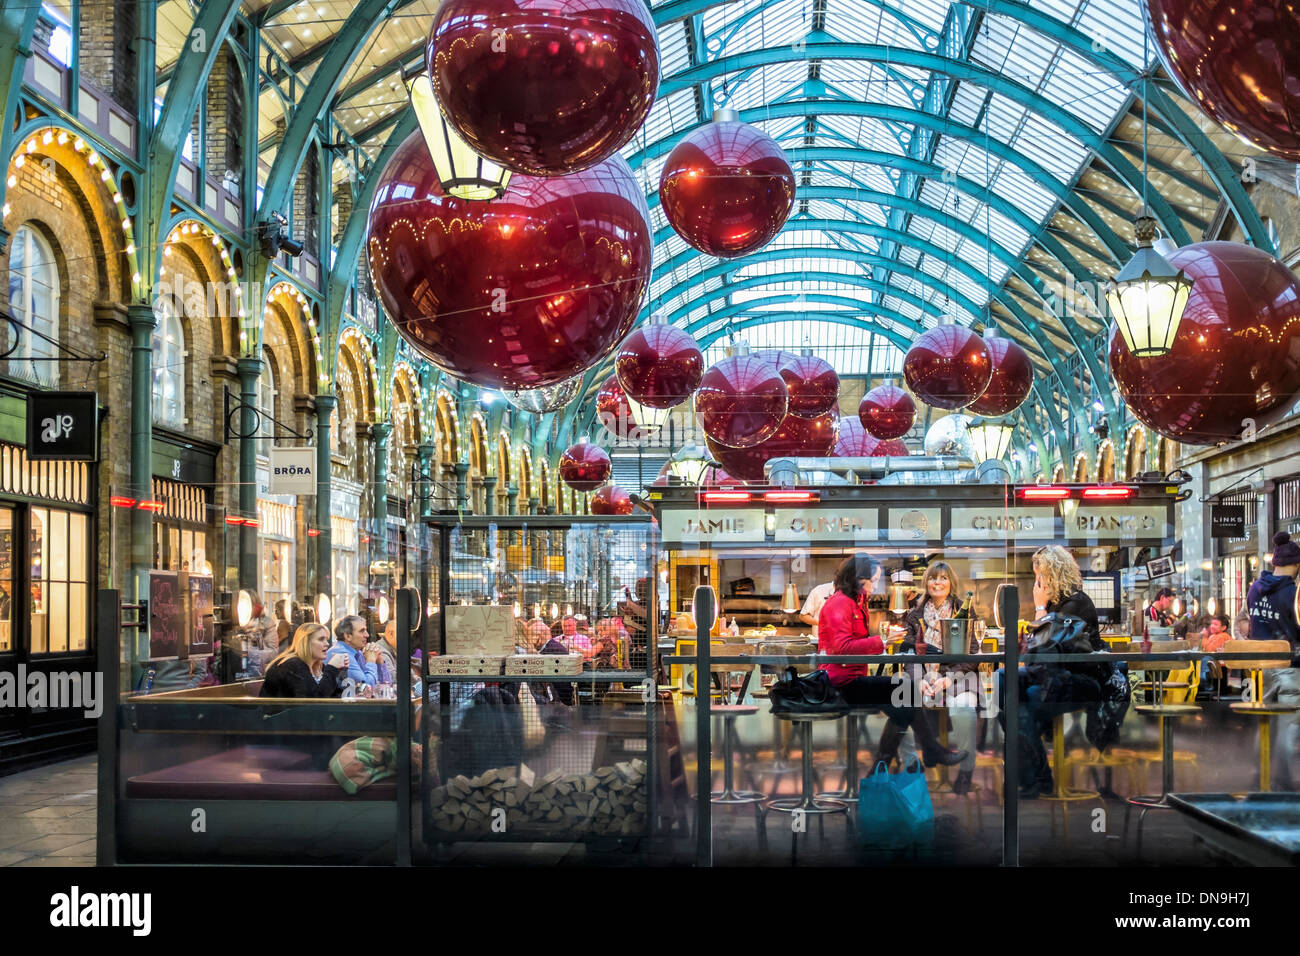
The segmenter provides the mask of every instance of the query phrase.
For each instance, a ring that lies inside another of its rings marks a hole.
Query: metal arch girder
[[[3,85],[3,94],[0,98],[5,109],[0,119],[4,129],[0,136],[0,149],[7,163],[17,147],[19,139],[11,121],[19,105],[22,93],[23,77],[41,5],[30,0],[5,0],[0,18],[0,81]],[[4,198],[7,188],[5,179],[0,178],[0,201]]]
[[[1045,357],[1051,358],[1056,351],[1043,342],[1037,332],[1039,323],[1022,308],[1004,287],[993,288],[984,274],[963,260],[951,257],[947,250],[919,237],[886,227],[868,223],[817,219],[787,220],[787,227],[814,231],[837,232],[869,236],[879,239],[893,239],[901,245],[919,249],[939,261],[943,261],[977,285],[982,285],[989,290],[991,298],[999,300],[1030,337],[1039,342]],[[671,271],[688,259],[702,255],[696,250],[689,247],[662,264],[659,268]],[[1113,397],[1099,387],[1099,391],[1108,399],[1113,410]],[[1014,272],[1014,259],[1009,264]],[[1063,384],[1068,379],[1062,375]],[[1114,425],[1118,427],[1118,418]]]
[[[813,247],[790,247],[763,251],[746,258],[745,263],[754,263],[816,257],[846,260],[858,264],[890,264],[895,266],[894,273],[914,280],[944,294],[974,312],[974,304],[961,292],[929,273],[903,263],[884,259],[873,254],[866,254],[836,247],[819,248]],[[1075,414],[1081,414],[1084,404],[1081,397],[1073,385],[1073,375],[1062,366],[1057,350],[1043,352],[1043,357],[1049,364],[1059,387]],[[686,281],[702,283],[726,274],[736,268],[735,263],[723,262]],[[854,279],[869,279],[874,282],[874,277],[846,272],[842,280],[851,285]],[[658,297],[655,302],[662,302],[665,297]],[[672,288],[678,288],[684,283],[679,283]],[[1040,341],[1031,335],[1031,341]]]
[[[661,82],[659,96],[667,97],[682,89],[719,76],[774,64],[814,59],[829,60],[861,60],[893,63],[945,74],[996,92],[1042,116],[1090,150],[1117,174],[1119,179],[1138,197],[1144,195],[1145,178],[1122,154],[1082,121],[1051,100],[1004,76],[963,61],[940,55],[879,44],[809,43],[800,53],[791,48],[763,49],[739,53],[679,72]],[[1191,239],[1180,219],[1164,197],[1148,183],[1145,191],[1153,215],[1174,241],[1181,245],[1190,243]]]
[[[334,364],[337,345],[333,331],[337,327],[336,312],[341,316],[342,304],[355,274],[357,258],[365,234],[370,204],[381,173],[399,146],[417,126],[413,111],[407,109],[403,117],[393,129],[360,188],[336,246],[335,261],[325,284],[321,336],[323,341],[332,343],[331,347],[326,349],[326,373],[332,382],[334,375]],[[383,313],[382,304],[379,311]]]
[[[152,287],[162,263],[162,249],[166,233],[154,231],[164,229],[181,158],[182,143],[189,132],[197,105],[206,88],[206,81],[239,10],[241,4],[225,0],[204,0],[190,32],[202,31],[206,39],[201,50],[196,50],[193,43],[186,43],[174,68],[161,111],[148,146],[148,203],[144,211],[147,218],[142,236],[154,236],[153,250],[146,248],[148,271],[143,277],[147,290]]]
[[[1237,173],[1207,134],[1153,80],[1144,83],[1147,103],[1157,115],[1168,122],[1182,145],[1199,158],[1240,224],[1245,235],[1258,247],[1268,250],[1267,232],[1258,211],[1249,197]],[[1131,88],[1143,80],[1141,74],[1118,56],[1105,49],[1094,49],[1094,39],[1085,35],[1075,27],[1062,22],[1044,12],[1018,0],[979,0],[982,7],[988,12],[1016,20],[1059,42],[1084,58],[1107,70]]]
[[[372,31],[382,24],[391,8],[402,0],[360,0],[330,44],[306,89],[296,103],[267,178],[257,215],[259,222],[265,211],[280,211],[291,195],[293,185],[310,144],[318,122],[342,78]],[[260,281],[269,265],[262,257],[258,249],[252,248],[250,258],[254,264],[251,272],[255,282]]]
[[[807,107],[816,101],[821,116],[838,115],[924,125],[948,136],[969,142],[982,148],[986,145],[985,137],[979,131],[943,117],[917,110],[885,104],[859,102],[798,100],[741,111],[741,120],[754,123],[773,118],[807,115]],[[1015,165],[1038,184],[1050,192],[1081,222],[1088,226],[1118,263],[1126,262],[1133,251],[1083,199],[1030,158],[997,139],[991,138],[987,142],[988,152]],[[628,162],[635,169],[648,160],[665,155],[683,138],[700,127],[694,126],[662,138],[628,158]]]
[[[1037,425],[1027,413],[1023,404],[1012,414],[1020,419],[1024,427],[1030,434],[1030,440],[1036,443],[1038,447],[1046,447],[1045,437]],[[882,328],[875,328],[874,332],[880,335],[902,350],[907,343],[903,337]],[[761,316],[735,323],[733,328],[741,330],[767,324],[767,320]],[[703,337],[699,343],[702,350],[707,348],[719,339],[726,331],[718,330]],[[1018,436],[1013,436],[1013,444],[1027,453],[1027,444]],[[831,319],[836,324],[851,324],[838,319]],[[787,321],[790,319],[780,318],[777,321]],[[960,409],[955,413],[961,413]]]

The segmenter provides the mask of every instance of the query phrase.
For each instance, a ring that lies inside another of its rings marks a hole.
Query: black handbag
[[[800,676],[794,666],[788,666],[786,678],[774,684],[769,691],[772,714],[840,714],[848,711],[848,705],[840,691],[832,685],[825,670],[815,670],[806,676]]]

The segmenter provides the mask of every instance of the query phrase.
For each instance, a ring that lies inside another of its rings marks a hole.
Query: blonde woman
[[[1049,613],[1084,619],[1087,626],[1087,637],[1094,652],[1107,649],[1100,638],[1097,612],[1094,603],[1082,589],[1082,578],[1075,558],[1063,547],[1054,545],[1042,548],[1033,556],[1032,565],[1035,576],[1033,592],[1037,618]]]
[[[270,662],[260,693],[262,697],[311,698],[332,698],[342,696],[342,679],[347,675],[348,655],[337,651],[326,660],[330,644],[330,634],[327,628],[318,623],[304,623],[297,628],[289,649]]]
[[[935,707],[946,703],[952,725],[952,744],[966,754],[953,785],[953,793],[964,794],[970,790],[976,761],[977,705],[978,700],[974,681],[962,675],[975,674],[974,664],[933,665],[927,665],[923,678],[914,673],[927,707],[924,718],[933,721],[939,716]],[[928,566],[922,580],[922,596],[919,603],[903,619],[907,632],[899,653],[916,653],[919,645],[921,653],[942,654],[940,620],[953,618],[961,604],[959,577],[949,564],[937,560]],[[966,649],[968,653],[979,653],[972,635],[972,646]]]

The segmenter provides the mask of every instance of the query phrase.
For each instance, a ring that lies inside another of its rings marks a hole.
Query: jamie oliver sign
[[[1133,505],[1122,507],[1075,506],[1068,509],[1063,508],[1066,539],[1100,542],[1108,541],[1163,540],[1167,535],[1168,508],[1164,506],[1149,506]]]
[[[765,511],[761,508],[740,509],[665,509],[662,516],[663,545],[682,544],[720,544],[762,542],[765,537]]]
[[[1052,539],[1055,535],[1055,508],[1017,508],[1007,509],[995,506],[984,508],[951,508],[949,541],[1002,541],[1019,538],[1041,540]]]
[[[782,542],[837,541],[851,542],[866,541],[874,542],[878,535],[878,509],[874,508],[842,508],[832,512],[819,510],[777,509],[775,513],[775,541]]]

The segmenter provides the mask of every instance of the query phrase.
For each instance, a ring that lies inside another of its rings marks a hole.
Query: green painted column
[[[493,475],[488,475],[483,479],[484,495],[484,514],[494,514],[498,513],[498,508],[496,496],[496,487],[498,480],[497,476]]]
[[[469,465],[465,462],[456,462],[453,467],[455,476],[457,510],[464,511],[468,509],[467,487],[467,477],[469,470]]]
[[[436,446],[431,443],[418,445],[417,455],[418,469],[420,477],[417,485],[418,515],[423,518],[432,512],[432,501],[434,490],[429,476],[436,457]]]
[[[316,554],[316,570],[315,593],[308,596],[314,600],[315,594],[324,593],[333,599],[332,580],[332,541],[331,518],[332,477],[331,458],[331,415],[338,401],[334,395],[316,395],[317,489],[315,508],[315,526],[319,533],[315,540]]]
[[[259,358],[241,357],[237,363],[241,395],[239,454],[239,512],[245,517],[255,517],[257,513],[256,459],[257,455],[256,433],[260,424],[257,410],[259,381],[264,362]],[[259,588],[260,584],[258,577],[258,527],[242,525],[240,538],[239,583],[241,587]]]
[[[519,487],[512,483],[507,486],[507,513],[511,515],[516,515],[518,511]]]
[[[528,514],[537,515],[540,502],[540,497],[530,497],[528,500]]]
[[[388,442],[392,427],[387,421],[371,424],[371,434],[373,438],[375,459],[372,513],[376,534],[379,540],[379,550],[387,560],[386,549],[387,543],[386,528],[387,518]]]
[[[156,326],[156,317],[151,305],[138,303],[128,306],[128,320],[132,338],[131,365],[132,404],[130,412],[131,432],[131,457],[130,472],[132,496],[140,500],[152,499],[152,336]],[[153,511],[136,508],[131,510],[131,574],[135,599],[148,595],[148,572],[153,562]]]

